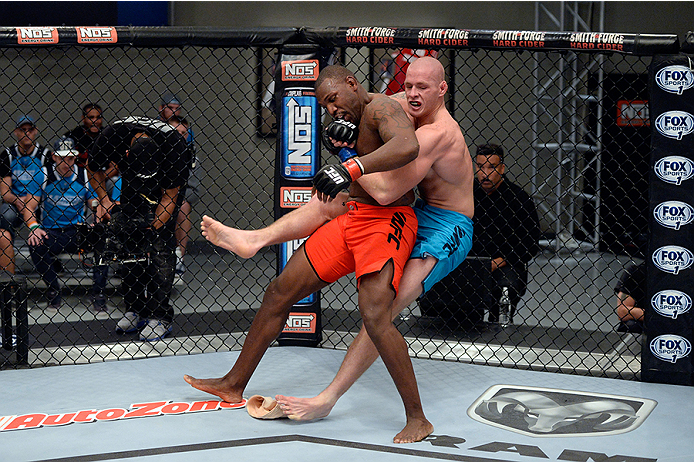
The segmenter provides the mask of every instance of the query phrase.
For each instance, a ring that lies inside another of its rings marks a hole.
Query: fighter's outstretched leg
[[[294,304],[308,295],[325,287],[326,283],[318,278],[308,262],[302,245],[291,257],[282,273],[270,283],[264,295],[261,306],[252,323],[240,354],[231,370],[221,378],[199,379],[184,374],[184,380],[195,388],[214,395],[228,402],[240,402],[247,384],[265,352],[271,343],[280,333]]]
[[[243,230],[230,227],[224,225],[220,222],[204,214],[201,224],[202,235],[213,244],[230,251],[243,258],[252,258],[259,250],[265,246],[262,230]]]
[[[327,416],[340,398],[372,364],[378,357],[378,352],[363,326],[350,346],[337,374],[329,386],[316,396],[309,398],[301,398],[277,395],[276,399],[282,407],[284,414],[291,419],[305,421],[322,418]],[[398,294],[392,305],[392,320],[420,296],[423,290],[422,282],[431,271],[438,260],[430,256],[425,258],[410,259],[406,265],[400,283]]]
[[[285,215],[267,227],[256,230],[243,230],[226,226],[220,222],[206,215],[202,218],[201,227],[203,236],[213,244],[230,251],[243,258],[251,258],[263,247],[306,237],[312,233],[323,224],[341,214],[346,212],[345,197],[340,195],[335,199],[328,202],[323,202],[314,197],[303,206]]]

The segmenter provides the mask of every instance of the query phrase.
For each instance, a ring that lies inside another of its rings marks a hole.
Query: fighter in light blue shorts
[[[419,198],[413,207],[418,220],[417,239],[410,258],[424,258],[431,255],[439,260],[422,283],[423,287],[423,294],[430,290],[433,285],[445,277],[465,259],[472,246],[473,224],[472,220],[464,214],[435,207],[426,204]]]

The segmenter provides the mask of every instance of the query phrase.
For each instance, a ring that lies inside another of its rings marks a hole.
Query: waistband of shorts
[[[351,200],[345,203],[347,206],[349,211],[366,210],[400,210],[398,209],[412,210],[412,207],[410,205],[394,206],[387,206],[368,204]]]

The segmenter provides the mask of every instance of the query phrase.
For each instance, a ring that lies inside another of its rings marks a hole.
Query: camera
[[[133,219],[123,220],[122,215],[116,214],[110,222],[91,225],[81,224],[78,228],[81,254],[93,252],[93,264],[98,266],[119,263],[149,262],[149,253],[153,250],[156,230],[151,229],[149,221],[142,219]]]

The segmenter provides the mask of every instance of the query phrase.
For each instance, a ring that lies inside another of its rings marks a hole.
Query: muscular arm
[[[368,104],[364,116],[367,129],[372,128],[372,136],[377,132],[384,144],[372,151],[366,153],[370,148],[368,139],[364,142],[360,139],[357,145],[357,152],[364,153],[359,157],[364,169],[364,173],[382,172],[396,169],[405,165],[418,157],[419,146],[413,125],[400,104],[383,95],[375,95],[373,101]]]
[[[419,153],[416,159],[402,167],[394,170],[369,174],[358,179],[358,183],[376,200],[382,205],[387,205],[397,200],[420,183],[431,169],[436,159],[436,148],[440,139],[438,133],[430,127],[424,126],[415,131],[419,146]]]

